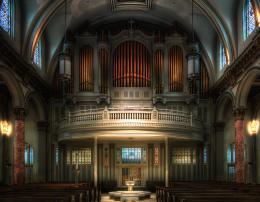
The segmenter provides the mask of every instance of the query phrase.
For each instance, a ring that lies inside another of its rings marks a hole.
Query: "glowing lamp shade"
[[[196,53],[192,53],[188,55],[187,55],[188,71],[188,78],[194,77],[199,74],[200,62],[200,55]]]
[[[71,78],[71,60],[70,56],[64,53],[62,53],[61,55],[60,53],[59,60],[59,73],[61,77],[69,79]]]
[[[248,125],[248,131],[250,135],[252,135],[257,134],[257,133],[259,129],[259,121],[255,120],[253,120],[249,122]]]
[[[11,124],[6,121],[0,121],[0,130],[1,134],[8,136],[10,136],[12,132],[12,128]]]

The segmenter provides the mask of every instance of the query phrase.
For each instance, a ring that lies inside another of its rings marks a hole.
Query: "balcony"
[[[201,140],[202,136],[202,126],[201,122],[194,118],[192,114],[185,112],[173,110],[168,110],[152,108],[103,108],[99,109],[69,112],[59,125],[59,134],[69,134],[80,132],[81,134],[88,131],[89,135],[89,131],[120,130],[138,130],[155,131],[166,132],[169,134],[177,133],[187,137],[191,136]]]

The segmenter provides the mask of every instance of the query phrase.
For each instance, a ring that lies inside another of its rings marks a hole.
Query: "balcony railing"
[[[110,128],[115,127],[123,129],[123,127],[131,127],[164,128],[185,128],[189,127],[194,128],[200,128],[200,122],[193,118],[193,115],[190,113],[174,110],[168,110],[152,108],[123,108],[125,109],[117,108],[104,108],[100,109],[96,109],[80,111],[75,111],[67,113],[66,117],[62,120],[60,124],[60,129],[79,128],[90,129],[98,128],[96,129],[106,128]]]

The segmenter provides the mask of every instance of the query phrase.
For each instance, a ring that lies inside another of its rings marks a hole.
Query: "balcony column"
[[[97,186],[98,182],[98,161],[97,163],[98,156],[97,151],[98,153],[97,142],[97,137],[94,137],[94,159],[93,157],[94,163],[94,186]]]
[[[235,168],[236,172],[235,179],[236,183],[244,183],[245,181],[245,171],[244,152],[244,134],[243,136],[244,128],[244,121],[245,109],[243,108],[239,108],[234,110],[235,126]]]
[[[165,139],[165,186],[168,187],[169,185],[169,162],[168,164],[169,160],[169,155],[168,155],[169,153],[168,148],[169,150],[169,146],[168,143],[169,145],[168,138],[167,136]]]
[[[14,141],[14,171],[13,169],[14,175],[14,184],[20,185],[24,184],[25,180],[25,164],[24,159],[25,139],[25,109],[23,108],[15,108],[14,111],[15,118],[14,133],[15,134]]]

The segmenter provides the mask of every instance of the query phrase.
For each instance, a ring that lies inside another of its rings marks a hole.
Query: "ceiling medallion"
[[[120,11],[137,10],[148,10],[152,8],[152,0],[111,0],[111,7],[112,11]]]

